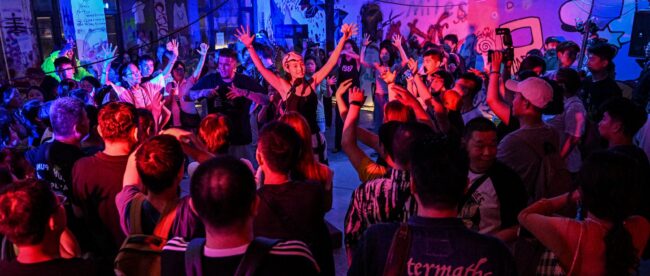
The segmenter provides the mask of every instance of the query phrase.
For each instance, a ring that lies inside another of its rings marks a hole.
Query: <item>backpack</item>
[[[537,154],[540,159],[540,166],[536,177],[534,183],[524,183],[529,196],[529,204],[543,198],[550,198],[571,191],[572,187],[572,181],[571,176],[566,168],[565,163],[562,159],[558,148],[551,143],[545,142],[541,149],[532,145],[524,138],[519,136],[519,132],[514,132],[511,134],[516,136],[528,146],[531,150]]]
[[[254,275],[257,268],[270,251],[280,240],[261,237],[256,237],[248,247],[237,268],[234,276],[250,276]],[[184,256],[185,262],[185,272],[186,276],[203,276],[202,262],[203,250],[205,243],[205,238],[197,238],[190,241],[190,242]]]
[[[176,205],[169,212],[163,212],[154,230],[153,235],[142,234],[141,216],[142,206],[145,199],[144,195],[139,194],[132,201],[129,214],[130,214],[129,220],[131,228],[128,236],[120,248],[114,263],[114,268],[116,275],[147,275],[156,276],[161,274],[161,265],[160,263],[162,248],[166,244],[168,235],[176,215]]]

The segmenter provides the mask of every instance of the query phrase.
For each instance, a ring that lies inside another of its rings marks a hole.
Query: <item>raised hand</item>
[[[117,58],[117,46],[113,46],[112,44],[108,43],[109,44],[104,44],[101,46],[101,50],[99,54],[98,55],[100,59],[104,61],[105,64],[109,64],[114,60]]]
[[[197,49],[197,52],[202,56],[206,56],[208,52],[209,47],[208,46],[207,44],[203,43],[200,44],[200,49]]]
[[[171,41],[166,44],[166,49],[171,52],[172,52],[174,56],[178,56],[179,45],[176,39],[172,39]]]
[[[395,94],[395,98],[404,104],[408,106],[416,105],[419,104],[418,100],[409,92],[405,89],[402,87],[397,85],[393,85],[388,88],[393,91]]]
[[[417,73],[418,67],[418,62],[412,58],[410,58],[407,63],[408,67],[411,71],[413,74]]]
[[[358,102],[362,104],[365,102],[365,98],[364,91],[357,87],[352,87],[349,91],[349,103]]]
[[[246,47],[250,47],[252,44],[254,40],[255,36],[251,36],[249,26],[245,26],[247,27],[245,29],[244,26],[239,26],[241,27],[237,29],[235,33],[235,37],[239,39]]]
[[[399,34],[394,34],[392,38],[392,44],[399,49],[402,48],[402,41],[403,39],[401,35]]]
[[[330,76],[326,78],[327,84],[327,85],[332,86],[336,84],[337,82],[337,77],[335,76]]]
[[[367,47],[372,41],[369,34],[364,34],[362,45],[365,47]]]
[[[336,96],[338,101],[338,97],[343,95],[343,94],[347,92],[347,90],[351,87],[352,83],[352,79],[348,79],[350,80],[343,81],[339,86],[335,93]]]
[[[234,84],[231,84],[230,89],[230,93],[229,91],[226,95],[226,98],[230,100],[233,100],[240,97],[244,97],[246,95],[246,91],[242,89],[235,87]]]
[[[358,33],[358,28],[356,24],[344,24],[341,28],[341,33],[342,31],[344,40],[346,40],[355,35]]]

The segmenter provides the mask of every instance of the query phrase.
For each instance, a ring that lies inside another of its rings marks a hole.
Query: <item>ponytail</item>
[[[610,276],[619,275],[634,275],[638,269],[639,261],[638,255],[632,241],[632,237],[625,227],[622,220],[616,220],[610,230],[606,234],[604,239],[605,245],[605,265],[606,275]]]

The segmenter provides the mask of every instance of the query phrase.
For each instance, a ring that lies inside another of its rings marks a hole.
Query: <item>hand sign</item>
[[[241,27],[237,29],[235,33],[235,37],[237,37],[246,47],[250,47],[252,44],[254,40],[255,36],[251,36],[249,27],[244,28],[244,26],[239,26]]]

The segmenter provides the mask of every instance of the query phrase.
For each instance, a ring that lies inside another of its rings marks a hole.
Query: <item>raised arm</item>
[[[205,63],[208,51],[208,45],[204,43],[201,43],[200,47],[201,48],[196,51],[200,54],[200,58],[198,63],[192,75],[192,76],[195,80],[198,79]]]
[[[172,55],[164,69],[163,68],[162,75],[163,77],[167,77],[171,72],[172,68],[178,57],[178,49],[179,45],[177,41],[174,38],[173,40],[167,43],[166,46],[167,50],[171,52],[173,54]]]
[[[365,52],[367,48],[367,46],[371,43],[370,36],[369,34],[364,34],[364,38],[362,44],[362,46],[360,52],[360,58],[359,60],[360,64],[364,66],[364,67],[373,68],[373,65],[369,64],[365,61]]]
[[[337,63],[345,43],[349,38],[357,33],[358,29],[355,24],[347,25],[349,24],[345,24],[340,28],[343,35],[328,60],[319,71],[313,74],[314,83],[320,83],[331,71]]]
[[[389,90],[393,90],[395,94],[397,99],[407,106],[411,108],[414,112],[417,120],[434,128],[433,122],[432,121],[418,100],[411,94],[403,88],[399,86],[394,84],[389,84]]]
[[[342,149],[345,152],[353,166],[359,173],[363,168],[363,160],[369,158],[357,144],[357,127],[360,111],[364,101],[364,96],[363,91],[356,87],[352,87],[349,92],[349,99],[350,107],[346,117],[344,119],[344,124],[341,143]]]
[[[510,113],[510,106],[502,100],[499,94],[500,73],[500,69],[502,60],[502,53],[498,51],[494,51],[492,54],[492,62],[490,66],[491,70],[489,74],[489,81],[487,93],[487,97],[486,101],[491,110],[492,110],[501,121],[507,125],[509,125]]]
[[[112,44],[107,45],[102,45],[102,50],[100,53],[100,57],[103,61],[101,74],[100,77],[100,83],[107,85],[112,85],[108,77],[110,68],[112,61],[116,59],[117,46],[112,46]]]
[[[337,103],[338,110],[342,120],[345,122],[348,111],[348,107],[343,98],[343,94],[346,93],[351,86],[352,84],[352,79],[348,79],[350,80],[343,81],[335,93],[335,95]]]
[[[402,67],[407,65],[407,63],[409,59],[404,49],[403,50],[402,40],[403,40],[401,35],[397,34],[395,34],[394,36],[393,34],[392,41],[393,45],[399,50],[401,61],[402,59],[401,65]]]
[[[291,87],[287,81],[276,75],[270,70],[265,67],[253,46],[254,36],[251,36],[249,27],[243,28],[245,27],[241,26],[236,31],[235,35],[245,46],[249,52],[250,57],[257,70],[258,70],[266,81],[274,88],[278,91],[283,99],[285,99],[287,94]]]
[[[417,63],[418,62],[411,58],[408,62],[409,68],[413,73],[414,75],[413,80],[415,84],[417,93],[416,97],[417,97],[425,101],[429,100],[431,97],[431,93],[430,95],[429,90],[423,80],[417,74]]]

